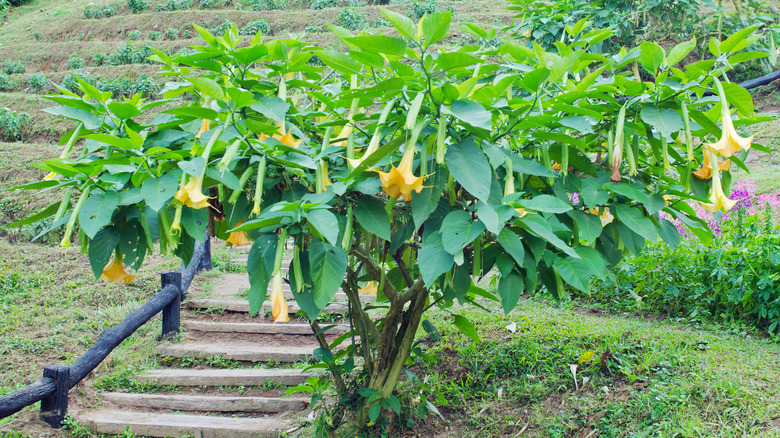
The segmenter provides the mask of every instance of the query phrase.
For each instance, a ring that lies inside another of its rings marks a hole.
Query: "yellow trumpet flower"
[[[55,172],[50,172],[42,178],[42,181],[47,181],[54,180],[58,179],[58,174]]]
[[[723,210],[728,211],[736,205],[737,201],[728,198],[723,191],[720,178],[719,172],[713,172],[712,187],[709,199],[710,203],[706,204],[702,203],[702,207],[710,212],[714,212],[722,209]],[[713,151],[708,151],[713,155],[711,159],[717,159]]]
[[[210,124],[210,120],[206,119],[203,119],[202,122],[201,126],[198,132],[194,138],[199,139],[204,132],[208,130],[209,130]]]
[[[351,133],[353,129],[352,123],[347,123],[342,129],[337,138],[342,138],[343,140],[334,143],[335,146],[342,147],[346,147],[348,142],[348,137]]]
[[[604,207],[600,207],[603,211],[599,214],[599,208],[595,208],[587,211],[588,213],[593,214],[599,217],[603,227],[612,222],[613,217],[610,213],[608,208]]]
[[[414,156],[415,149],[413,145],[409,145],[397,169],[391,162],[391,170],[387,172],[378,171],[382,187],[387,195],[394,198],[399,198],[403,195],[405,201],[410,202],[412,190],[420,193],[423,187],[422,183],[425,176],[415,177],[411,168]]]
[[[243,231],[238,231],[234,232],[231,232],[226,242],[234,246],[245,246],[251,244],[251,241],[247,237],[246,233]],[[244,221],[240,220],[236,226],[240,226]]]
[[[358,289],[358,293],[364,294],[377,295],[377,285],[375,281],[371,281],[367,283],[365,287]]]
[[[274,320],[274,323],[283,322],[289,322],[289,312],[286,300],[283,293],[281,272],[277,272],[272,279],[272,289],[270,298],[272,310],[272,316]]]
[[[121,255],[117,255],[109,266],[104,269],[100,277],[100,280],[106,280],[110,282],[118,282],[122,281],[126,284],[129,284],[135,277],[126,273],[123,268],[122,258]]]
[[[209,205],[208,201],[210,198],[202,193],[203,176],[196,178],[190,178],[188,182],[182,187],[177,192],[173,197],[183,204],[196,209],[207,208]]]
[[[718,154],[726,158],[741,150],[746,150],[750,149],[754,135],[747,138],[740,137],[734,127],[727,103],[722,102],[722,135],[718,142],[711,144],[707,144],[708,147]]]
[[[504,196],[506,196],[515,193],[514,180],[513,175],[511,171],[509,171],[505,183],[505,187]],[[524,208],[520,207],[514,210],[519,214],[519,218],[523,217],[527,214]]]
[[[703,157],[702,167],[696,171],[692,172],[694,176],[700,179],[711,179],[713,172],[713,167],[711,158],[709,150],[705,147]],[[730,166],[730,160],[726,160],[722,161],[718,161],[718,169],[728,171]]]

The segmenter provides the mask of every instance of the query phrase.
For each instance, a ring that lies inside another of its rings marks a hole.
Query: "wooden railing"
[[[40,400],[41,418],[52,427],[59,427],[68,411],[68,391],[79,383],[107,357],[117,346],[158,313],[162,311],[162,337],[179,332],[181,301],[186,297],[189,286],[197,272],[211,269],[210,235],[206,230],[204,242],[196,242],[189,266],[178,272],[161,273],[162,290],[141,307],[131,313],[121,322],[103,332],[95,344],[70,366],[50,365],[43,368],[43,378],[0,398],[0,419],[7,417]]]

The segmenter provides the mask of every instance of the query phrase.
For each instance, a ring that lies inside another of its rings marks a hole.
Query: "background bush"
[[[366,16],[362,13],[354,8],[350,7],[346,7],[338,16],[338,25],[351,30],[361,30],[365,28],[367,24]]]
[[[312,0],[310,7],[315,10],[320,9],[330,8],[339,6],[340,2],[339,0]]]
[[[22,139],[23,134],[30,122],[30,116],[26,113],[18,113],[7,108],[0,108],[0,138],[6,141],[14,141]]]
[[[27,84],[29,88],[32,92],[40,93],[49,88],[49,83],[47,77],[42,73],[38,72],[30,75],[27,80]]]
[[[8,74],[4,72],[0,72],[0,91],[10,91],[16,87],[16,81]]]
[[[245,26],[240,29],[239,33],[242,35],[246,35],[253,36],[260,32],[264,35],[271,35],[270,27],[267,21],[261,19],[252,21]]]
[[[127,0],[127,5],[130,10],[134,13],[141,13],[148,9],[149,9],[149,3],[145,0]]]
[[[67,70],[73,70],[83,68],[86,66],[86,62],[81,58],[76,56],[70,56],[67,61],[66,66]]]
[[[7,74],[16,74],[25,73],[26,68],[22,61],[4,60],[2,71]]]

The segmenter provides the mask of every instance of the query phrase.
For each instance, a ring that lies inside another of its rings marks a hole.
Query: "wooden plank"
[[[308,405],[305,400],[292,398],[256,397],[241,397],[169,394],[151,394],[117,393],[102,393],[101,398],[106,401],[118,405],[152,409],[166,409],[178,411],[225,412],[270,413],[277,413],[289,411],[301,411],[306,409]]]
[[[253,344],[239,344],[188,343],[184,344],[161,344],[161,354],[178,358],[191,357],[198,359],[203,359],[220,356],[226,359],[241,361],[262,362],[270,361],[291,362],[302,360],[311,355],[316,346],[312,345],[303,347],[299,346],[264,346]]]
[[[316,374],[305,373],[301,370],[293,368],[285,369],[259,369],[255,368],[247,369],[172,369],[167,369],[150,370],[136,376],[136,380],[143,383],[155,383],[161,385],[188,386],[260,386],[269,381],[290,386],[298,385],[304,383],[306,379]]]
[[[309,324],[293,323],[237,323],[215,322],[185,320],[181,323],[186,330],[227,333],[242,333],[275,334],[313,335],[313,332]],[[349,325],[343,324],[339,324],[329,329],[325,335],[340,335],[350,330]]]
[[[249,304],[247,300],[232,300],[210,299],[202,299],[190,298],[187,302],[188,308],[203,309],[221,309],[233,312],[245,313],[249,313]],[[346,305],[342,304],[331,304],[321,311],[327,314],[342,314],[346,313],[348,309]],[[288,305],[288,310],[291,315],[295,314],[300,310],[299,306],[295,303],[290,302]],[[267,312],[271,312],[271,303],[267,301],[263,303],[262,311]]]

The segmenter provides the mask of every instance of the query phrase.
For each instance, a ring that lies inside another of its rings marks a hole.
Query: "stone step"
[[[161,344],[161,354],[165,356],[171,356],[176,358],[193,357],[197,359],[204,359],[217,356],[221,356],[225,359],[241,361],[260,362],[274,361],[285,362],[295,362],[306,358],[311,355],[316,346],[264,346],[253,344],[230,344],[200,343],[195,342],[182,344]]]
[[[112,410],[102,409],[81,414],[76,417],[78,422],[89,427],[98,433],[111,434],[122,434],[128,426],[133,433],[140,436],[163,437],[178,437],[188,433],[201,438],[241,438],[276,437],[282,432],[288,430],[293,427],[293,422],[275,417],[251,418],[242,418],[196,415],[166,414],[121,410]]]
[[[298,385],[304,383],[307,378],[314,376],[314,374],[305,373],[298,369],[169,369],[150,370],[136,376],[136,380],[143,383],[155,383],[160,385],[189,386],[260,386],[269,381],[290,386]]]
[[[229,311],[236,312],[249,313],[250,309],[249,304],[247,300],[204,299],[190,298],[187,303],[188,308],[203,309],[223,309]],[[346,305],[342,304],[330,304],[320,312],[328,314],[342,314],[346,313],[348,309]],[[296,303],[290,302],[288,305],[288,312],[292,315],[298,312],[300,308]],[[271,309],[270,301],[263,302],[262,311],[270,313]]]
[[[230,412],[273,413],[278,413],[288,411],[304,411],[308,406],[305,400],[290,398],[255,397],[241,397],[194,395],[164,394],[146,394],[110,392],[101,394],[103,400],[117,405],[151,409],[165,409],[177,411]]]
[[[309,324],[293,323],[237,323],[215,322],[184,320],[181,325],[188,330],[199,331],[229,333],[247,333],[270,334],[314,335]],[[339,335],[349,331],[350,326],[342,323],[331,328],[324,333],[327,335]]]

